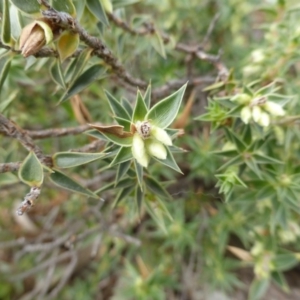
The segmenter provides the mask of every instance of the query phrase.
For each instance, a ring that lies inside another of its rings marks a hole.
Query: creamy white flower
[[[254,106],[252,109],[252,117],[255,122],[259,122],[260,118],[261,118],[262,111],[260,107],[258,106]]]
[[[132,148],[132,154],[133,156],[137,161],[140,164],[144,167],[147,167],[149,162],[149,157],[147,153],[146,152],[144,141],[141,136],[137,133],[135,133],[133,137]]]
[[[133,137],[132,148],[132,152],[133,156],[137,161],[140,164],[145,167],[149,165],[150,156],[153,156],[159,159],[167,159],[167,151],[164,145],[168,146],[172,145],[172,141],[170,137],[164,129],[158,127],[153,125],[148,121],[137,121],[135,125],[136,131]]]
[[[252,116],[252,114],[251,110],[249,106],[245,106],[241,111],[241,117],[242,121],[246,124],[248,124]]]
[[[264,105],[265,110],[267,110],[271,115],[276,116],[281,116],[285,115],[285,112],[281,105],[278,104],[272,101],[267,101]]]
[[[264,112],[262,112],[260,118],[257,122],[259,124],[264,127],[265,127],[269,126],[270,122],[270,119],[269,114],[268,114]]]
[[[151,137],[152,135],[155,139],[168,146],[170,146],[172,145],[172,141],[170,137],[165,130],[156,126],[152,125],[151,130]]]
[[[167,155],[167,153],[166,149],[162,143],[156,140],[151,139],[146,142],[146,147],[147,151],[150,155],[158,158],[159,159],[166,159]]]

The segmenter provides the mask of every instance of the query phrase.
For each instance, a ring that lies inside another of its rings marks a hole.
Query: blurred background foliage
[[[188,151],[174,154],[176,161],[184,175],[155,163],[150,165],[145,177],[154,178],[157,185],[152,182],[144,197],[150,201],[159,200],[164,210],[148,210],[137,205],[137,189],[127,189],[128,185],[105,190],[98,194],[105,202],[56,188],[49,180],[44,183],[41,196],[25,217],[17,217],[14,212],[29,188],[18,180],[16,172],[0,173],[1,208],[0,213],[0,299],[213,299],[214,291],[223,291],[231,299],[260,299],[266,293],[275,299],[297,299],[291,277],[299,279],[300,237],[299,215],[300,211],[299,142],[299,91],[300,7],[297,0],[229,1],[197,0],[124,0],[100,1],[104,6],[112,2],[113,14],[137,30],[150,23],[156,30],[154,35],[133,35],[114,23],[107,12],[108,27],[87,8],[85,1],[74,1],[78,20],[88,33],[101,39],[134,77],[150,82],[154,91],[174,79],[208,76],[214,81],[200,85],[189,85],[175,127],[184,128],[185,134],[176,138],[175,145]],[[79,94],[80,102],[69,100],[58,104],[65,91],[51,77],[50,71],[58,60],[53,57],[30,57],[26,59],[17,53],[13,55],[7,76],[1,75],[4,80],[0,96],[0,112],[28,131],[55,128],[66,128],[93,122],[112,125],[113,119],[104,89],[118,99],[125,98],[133,105],[136,97],[136,88],[118,80],[118,76],[107,71],[102,79],[96,80]],[[99,190],[115,180],[118,167],[109,167],[110,159],[104,159],[71,169],[65,173],[92,190]],[[236,101],[234,97],[242,94],[275,102],[285,109],[285,116],[269,115],[270,125],[262,127],[253,119],[246,125],[241,119],[241,111],[247,104]],[[36,144],[48,155],[80,148],[94,140],[87,133],[35,140]],[[195,47],[205,40],[211,24],[214,24],[202,51],[215,55],[221,53],[221,61],[229,71],[229,76],[223,79],[215,64],[205,60],[192,58],[187,54],[173,49],[178,42]],[[29,153],[16,140],[0,135],[0,163],[23,161]],[[41,14],[11,13],[11,25],[19,17],[20,22],[15,22],[16,42],[23,27]],[[96,64],[106,69],[105,62],[91,55],[84,68]],[[65,75],[74,58],[68,58],[61,64]],[[115,208],[111,205],[125,190],[124,198]],[[126,179],[135,180],[135,168],[129,170]],[[56,257],[65,253],[66,257],[54,263]],[[17,1],[7,1],[12,12],[14,5]],[[171,197],[160,197],[166,189]],[[10,47],[19,48],[13,38]],[[6,56],[7,50],[2,47],[0,54]],[[159,100],[153,93],[152,104]],[[37,244],[36,249],[26,247]],[[80,43],[78,47],[83,50],[84,44]],[[1,6],[3,26],[3,1]],[[162,43],[168,35],[168,43]],[[279,293],[275,297],[272,289]]]

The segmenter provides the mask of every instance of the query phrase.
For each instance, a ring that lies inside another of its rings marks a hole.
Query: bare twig
[[[0,132],[4,132],[8,137],[14,138],[20,141],[20,142],[23,146],[25,148],[29,151],[33,151],[37,156],[42,163],[48,166],[52,166],[52,158],[44,155],[43,154],[40,148],[36,145],[34,143],[30,136],[21,128],[18,126],[13,122],[7,119],[4,115],[0,114]]]
[[[53,128],[44,130],[32,131],[24,131],[33,139],[42,139],[52,137],[61,137],[69,135],[75,135],[80,134],[92,128],[88,125],[80,125],[80,126],[68,128]],[[97,125],[102,125],[99,123],[94,123]]]
[[[0,173],[2,173],[18,171],[20,167],[21,163],[22,162],[12,162],[8,163],[0,163]]]

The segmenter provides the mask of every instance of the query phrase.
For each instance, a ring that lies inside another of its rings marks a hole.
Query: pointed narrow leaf
[[[100,78],[100,77],[103,78],[104,76],[105,70],[100,64],[96,64],[91,67],[84,72],[83,74],[78,77],[68,90],[63,96],[60,102],[64,102],[72,96],[79,93],[93,82]]]
[[[57,59],[52,65],[50,69],[50,75],[53,81],[61,87],[65,89],[66,87],[62,71],[61,66],[61,64],[59,60]]]
[[[167,234],[167,230],[165,224],[164,218],[162,213],[159,207],[156,206],[158,205],[149,201],[144,201],[144,204],[148,213],[151,217],[157,224],[165,234]]]
[[[147,108],[149,108],[151,103],[151,84],[149,84],[145,93],[143,97],[144,99],[145,105],[146,103]]]
[[[172,154],[168,148],[167,146],[166,148],[167,152],[167,156],[166,159],[159,159],[154,157],[152,158],[162,164],[167,166],[182,174],[183,174],[176,162]]]
[[[64,12],[69,14],[74,17],[76,13],[74,5],[71,0],[51,0],[50,2],[52,7],[58,11]]]
[[[130,147],[132,144],[132,133],[124,131],[124,130],[123,126],[117,125],[105,126],[101,126],[90,124],[91,127],[97,130],[106,138],[116,144],[122,146],[126,147]]]
[[[93,49],[89,48],[87,48],[83,50],[82,51],[78,57],[69,65],[67,71],[65,75],[66,81],[69,82],[70,80],[70,85],[74,84],[73,83],[78,77],[79,76],[86,65],[91,56]]]
[[[11,5],[10,8],[10,20],[14,20],[15,21],[11,22],[11,37],[15,40],[13,41],[17,41],[20,36],[22,30],[20,20],[20,12],[15,5]]]
[[[132,178],[124,178],[120,180],[116,186],[115,182],[111,182],[102,187],[94,192],[96,194],[98,194],[105,191],[113,189],[124,188],[128,187],[132,185]]]
[[[268,278],[266,279],[256,279],[252,282],[250,287],[248,299],[251,300],[258,300],[262,298],[266,292],[269,286],[269,280]]]
[[[0,92],[2,88],[2,86],[5,80],[7,75],[10,68],[10,65],[12,57],[10,53],[8,51],[0,56]]]
[[[141,190],[143,190],[143,168],[139,163],[138,164],[136,160],[134,160],[134,163],[137,179]]]
[[[111,162],[110,166],[113,166],[127,161],[132,159],[132,152],[130,147],[121,147],[118,153],[115,157],[113,161]]]
[[[23,162],[19,170],[19,177],[23,182],[32,187],[39,187],[42,185],[44,176],[43,169],[43,168],[40,162],[36,156],[34,152],[30,152]]]
[[[117,206],[117,204],[130,194],[134,189],[135,185],[130,185],[132,186],[129,186],[121,190],[117,197],[114,201],[112,205],[113,208]]]
[[[146,175],[145,180],[145,182],[147,187],[153,194],[158,196],[160,197],[167,198],[171,198],[170,194],[153,178],[151,177],[147,177]]]
[[[59,55],[60,58],[62,62],[76,51],[79,44],[79,35],[71,32],[69,31],[65,31],[59,38],[57,44],[57,48]]]
[[[76,13],[76,17],[79,21],[80,20],[84,11],[84,9],[86,5],[86,0],[73,0],[73,2],[75,9]]]
[[[98,199],[97,195],[88,189],[85,188],[77,182],[70,178],[66,175],[56,170],[54,170],[55,172],[50,175],[50,178],[52,182],[58,186],[71,191],[84,195]]]
[[[114,117],[114,118],[118,123],[119,124],[123,126],[125,131],[130,131],[131,127],[131,122],[128,120],[118,117]]]
[[[130,121],[131,119],[131,118],[128,113],[126,109],[121,105],[119,101],[115,98],[107,91],[105,91],[106,96],[109,102],[111,109],[116,116]]]
[[[225,132],[229,141],[231,141],[236,147],[239,152],[243,152],[246,148],[246,146],[244,142],[231,130],[227,128],[225,128]]]
[[[131,160],[129,160],[119,164],[116,177],[115,182],[115,184],[118,184],[119,182],[127,172],[131,165]]]
[[[141,214],[141,209],[144,196],[144,194],[139,185],[137,185],[135,191],[135,200],[137,207],[139,215]]]
[[[178,113],[183,97],[187,84],[183,86],[177,91],[171,95],[166,98],[162,100],[152,107],[146,116],[146,119],[149,120],[155,125],[164,129],[170,125],[176,117]]]
[[[135,123],[138,121],[143,121],[146,115],[148,110],[143,98],[139,90],[138,89],[136,100],[135,106],[132,118],[132,122]]]
[[[125,7],[123,6],[131,5],[135,3],[137,3],[141,1],[142,0],[112,0],[113,6],[115,9]]]
[[[39,4],[37,0],[10,0],[17,8],[26,13],[31,14],[35,13],[40,11],[41,6]]]
[[[10,20],[9,5],[9,1],[7,0],[3,0],[3,7],[2,18],[1,35],[1,39],[2,43],[6,45],[10,45],[11,39],[11,35]]]
[[[154,35],[153,33],[150,37],[150,41],[152,46],[158,54],[160,54],[165,60],[166,56],[165,48],[164,46],[163,41],[160,34],[155,30]]]
[[[60,168],[68,168],[77,166],[89,163],[98,159],[105,157],[106,153],[86,153],[66,152],[59,152],[55,154],[54,154],[52,158],[53,160],[54,166]]]
[[[283,164],[283,162],[281,161],[270,157],[262,154],[255,153],[254,155],[253,153],[253,157],[257,163],[264,164]]]
[[[131,105],[127,99],[126,98],[122,98],[121,101],[122,106],[123,106],[129,115],[130,117],[133,113],[133,110]]]
[[[86,0],[86,4],[91,13],[101,22],[106,26],[110,25],[109,24],[107,17],[100,0]]]

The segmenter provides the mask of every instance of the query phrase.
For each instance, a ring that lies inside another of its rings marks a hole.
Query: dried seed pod
[[[32,23],[28,24],[22,31],[20,37],[19,45],[21,50],[21,54],[25,57],[27,57],[37,52],[45,45],[49,43],[53,40],[53,29],[50,23],[44,19],[39,19],[41,20],[36,20]]]

